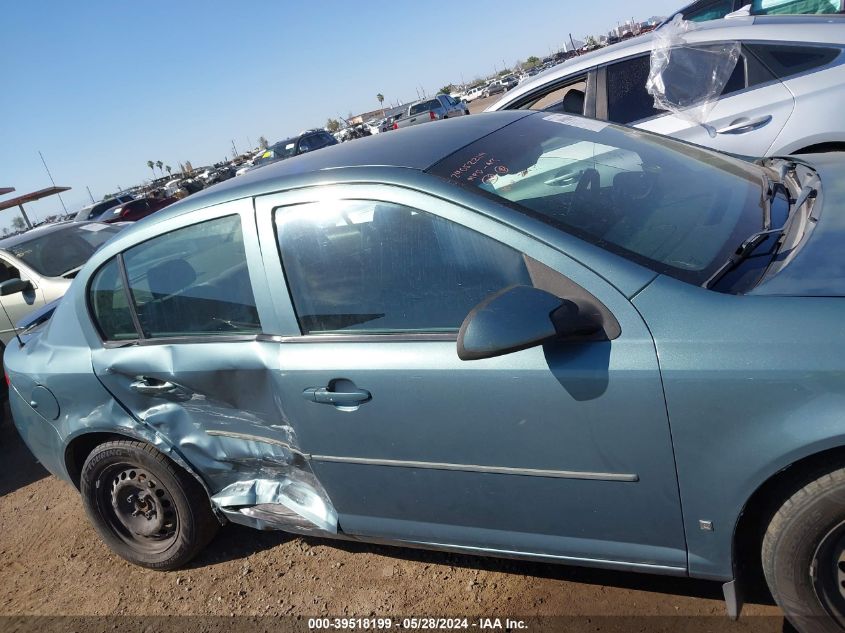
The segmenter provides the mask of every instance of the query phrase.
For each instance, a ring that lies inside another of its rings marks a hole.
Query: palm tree
[[[159,161],[156,161],[156,165],[158,168],[162,176],[163,176],[163,172],[162,168],[164,164],[161,160],[157,160]]]
[[[153,173],[153,179],[155,179],[155,173],[154,168],[155,164],[153,161],[149,160],[147,162],[147,166],[150,168]]]
[[[382,116],[384,116],[384,110],[383,106],[384,98],[383,94],[379,93],[375,96],[379,102],[382,109]]]
[[[165,169],[168,173],[169,177],[171,174],[172,170],[171,166],[167,165],[166,164]]]

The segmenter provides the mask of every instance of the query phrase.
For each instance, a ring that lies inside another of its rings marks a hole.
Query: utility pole
[[[40,150],[38,152],[42,162],[53,186],[55,188],[55,183],[44,158]],[[67,209],[59,192],[58,197],[62,205],[65,214],[67,213]]]
[[[234,140],[234,139],[231,140],[233,151],[235,156],[239,155],[238,154]]]
[[[95,201],[90,189],[90,187],[86,185],[86,189],[88,193],[92,203],[96,202]]]

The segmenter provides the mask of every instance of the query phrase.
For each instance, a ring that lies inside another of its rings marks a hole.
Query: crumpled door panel
[[[211,493],[212,504],[232,521],[263,528],[312,533],[337,533],[337,514],[326,492],[312,471],[307,454],[302,451],[275,384],[277,345],[255,341],[148,345],[95,350],[92,355],[94,370],[103,385],[142,424],[158,437],[164,438],[203,479]]]

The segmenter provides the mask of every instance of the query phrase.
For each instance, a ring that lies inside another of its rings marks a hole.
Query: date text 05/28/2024
[[[467,630],[471,629],[482,630],[524,630],[528,628],[524,620],[492,617],[467,618],[421,617],[389,618],[391,617],[341,618],[327,618],[308,618],[308,630],[386,630],[393,629],[418,630]]]

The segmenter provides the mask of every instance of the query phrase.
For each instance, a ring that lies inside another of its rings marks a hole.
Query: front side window
[[[746,236],[762,228],[762,172],[750,164],[657,135],[567,115],[536,113],[517,121],[465,147],[428,170],[434,174],[474,190],[602,248],[621,255],[658,271],[698,285],[707,280]]]
[[[134,326],[126,292],[120,276],[117,260],[113,258],[97,271],[92,280],[89,289],[89,303],[97,327],[101,334],[106,340],[121,341],[138,339],[138,335]]]
[[[240,218],[234,215],[204,222],[173,231],[147,241],[126,251],[123,256],[132,299],[144,336],[148,338],[205,335],[248,334],[260,332],[260,326],[246,261]]]
[[[298,205],[277,209],[275,219],[283,267],[303,334],[336,333],[352,334],[435,333],[455,333],[471,309],[487,296],[511,285],[531,284],[521,253],[484,235],[444,219],[410,207],[386,202],[343,200]]]
[[[564,85],[555,85],[550,91],[535,95],[528,101],[517,106],[521,109],[531,109],[583,115],[585,111],[585,105],[587,85],[585,77],[567,80]]]

